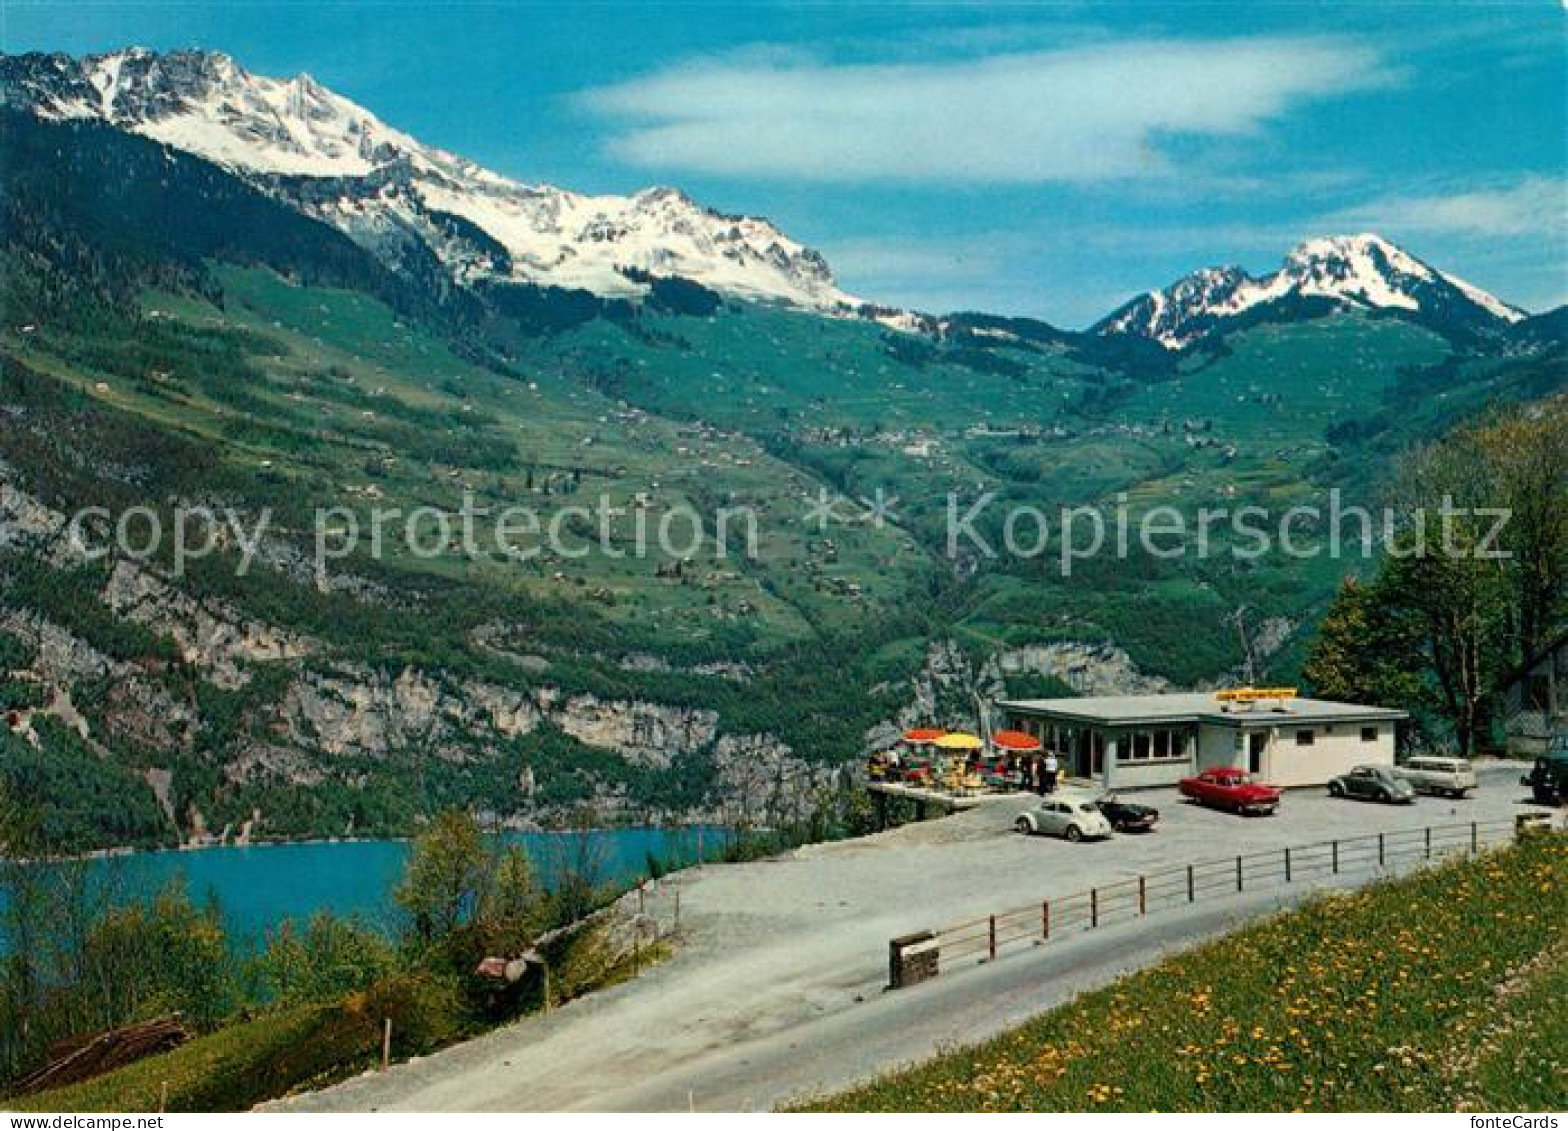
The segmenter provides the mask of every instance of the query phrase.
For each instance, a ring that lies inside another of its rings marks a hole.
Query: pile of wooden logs
[[[21,1094],[34,1093],[87,1080],[145,1057],[171,1049],[189,1040],[192,1034],[183,1025],[176,1013],[150,1020],[92,1034],[70,1038],[57,1044],[50,1050],[48,1063],[21,1080],[16,1090]]]

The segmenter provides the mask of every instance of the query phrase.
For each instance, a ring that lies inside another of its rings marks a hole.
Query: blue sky
[[[1377,230],[1428,261],[1534,310],[1568,302],[1568,14],[1561,0],[1508,3],[1186,4],[1066,2],[1010,6],[445,3],[0,2],[2,49],[94,52],[130,45],[224,49],[258,74],[308,73],[400,128],[515,177],[597,192],[673,183],[720,210],[763,214],[826,254],[847,289],[872,299],[938,311],[964,308],[1035,315],[1068,327],[1090,322],[1133,293],[1205,264],[1234,262],[1261,272],[1301,238],[1341,231]]]

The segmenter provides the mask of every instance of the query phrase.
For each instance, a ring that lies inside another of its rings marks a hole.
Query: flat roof
[[[1169,694],[1047,699],[1003,700],[997,705],[1019,713],[1106,726],[1187,723],[1206,723],[1241,727],[1289,724],[1403,720],[1409,716],[1405,711],[1318,699],[1296,698],[1239,703],[1220,702],[1213,693],[1179,693]]]

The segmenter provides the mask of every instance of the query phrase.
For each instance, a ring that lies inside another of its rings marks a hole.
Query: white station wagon
[[[1419,792],[1461,798],[1477,787],[1478,781],[1475,770],[1469,761],[1461,758],[1433,756],[1416,756],[1395,770],[1396,774],[1408,782]]]

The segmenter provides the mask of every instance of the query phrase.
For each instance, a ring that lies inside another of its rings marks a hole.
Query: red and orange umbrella
[[[905,731],[903,737],[906,742],[919,745],[931,744],[948,733],[945,729],[938,728],[913,728]]]
[[[1025,753],[1037,751],[1043,747],[1039,739],[1025,732],[1013,730],[1002,730],[993,734],[991,740],[993,745],[999,748],[1010,752]]]

